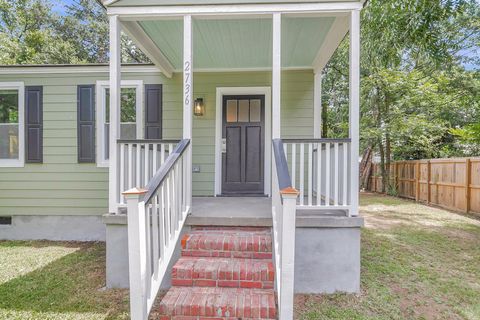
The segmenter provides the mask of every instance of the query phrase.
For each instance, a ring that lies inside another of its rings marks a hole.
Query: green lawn
[[[11,241],[0,241],[0,319],[36,319],[40,320],[59,319],[128,319],[128,292],[124,290],[104,290],[105,280],[105,245],[101,243],[83,243],[32,241],[27,242]]]
[[[480,221],[457,214],[390,197],[366,194],[361,197],[362,213],[367,222],[362,234],[362,291],[360,295],[296,296],[296,313],[298,319],[480,319]],[[104,290],[105,280],[105,245],[100,243],[75,243],[35,241],[30,242],[0,241],[0,319],[128,319],[128,292],[124,290]]]
[[[351,295],[339,294],[327,296],[296,296],[297,318],[302,319],[472,319],[480,320],[480,221],[444,210],[426,206],[409,201],[385,196],[365,194],[361,198],[361,213],[365,218],[366,226],[362,232],[362,272],[361,279],[362,287],[360,295]]]

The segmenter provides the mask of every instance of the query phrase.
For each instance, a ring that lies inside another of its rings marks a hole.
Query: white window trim
[[[24,82],[0,82],[0,90],[18,90],[18,110],[19,132],[18,134],[19,138],[19,144],[18,142],[19,150],[19,159],[0,159],[0,167],[24,167],[25,163],[25,120],[24,116],[25,112],[25,104],[24,106],[25,98],[25,89]]]
[[[96,86],[96,151],[97,167],[109,167],[109,160],[105,160],[103,157],[104,151],[105,127],[104,127],[106,112],[105,104],[106,90],[110,85],[109,81],[97,81]],[[136,131],[137,139],[143,139],[144,133],[144,125],[143,116],[144,112],[143,91],[143,80],[121,80],[121,88],[132,88],[136,89]]]

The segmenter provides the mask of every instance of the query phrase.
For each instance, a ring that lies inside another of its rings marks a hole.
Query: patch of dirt
[[[448,306],[437,303],[432,297],[418,292],[414,292],[402,287],[398,284],[392,284],[391,287],[392,291],[400,297],[400,309],[406,320],[407,319],[417,319],[434,320],[445,319],[445,314],[449,313],[448,319],[453,320],[461,320],[462,318],[457,315],[452,314],[448,312]]]

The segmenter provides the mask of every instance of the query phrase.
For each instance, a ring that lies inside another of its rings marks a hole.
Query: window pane
[[[18,145],[19,141],[18,133],[19,133],[18,104],[18,90],[0,90],[0,159],[18,159],[19,147]]]
[[[227,100],[227,122],[237,122],[237,100]]]
[[[121,88],[121,122],[136,122],[136,88]],[[109,88],[106,88],[105,97],[106,118],[106,122],[109,122],[109,118],[110,92]]]
[[[260,122],[261,120],[261,100],[257,99],[253,99],[255,100],[250,100],[250,121],[253,122]]]
[[[121,88],[121,110],[120,139],[136,139],[136,88]],[[105,124],[108,125],[110,116],[109,113],[110,91],[109,88],[106,88],[105,95]],[[105,135],[105,159],[108,159],[108,129]]]
[[[249,100],[239,100],[239,107],[238,118],[238,122],[249,122]]]

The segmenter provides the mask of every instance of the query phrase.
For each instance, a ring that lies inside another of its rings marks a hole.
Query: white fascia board
[[[173,6],[156,6],[122,7],[107,7],[107,15],[118,15],[121,20],[144,20],[149,18],[190,15],[194,16],[201,15],[230,15],[253,14],[291,13],[322,12],[348,12],[352,10],[360,10],[363,6],[362,2],[357,2],[314,3],[305,3],[265,4],[248,4],[226,5],[207,5]]]
[[[0,75],[9,75],[14,74],[18,75],[37,74],[72,74],[72,75],[80,73],[109,73],[109,66],[105,65],[96,66],[92,65],[57,66],[51,65],[53,66],[24,66],[0,67]],[[156,66],[142,65],[137,66],[131,65],[122,66],[122,73],[153,73],[160,74],[161,72]]]
[[[166,77],[171,78],[173,73],[174,69],[172,65],[162,52],[148,35],[138,23],[134,21],[124,21],[120,23],[123,30],[130,38],[140,48],[143,53],[147,55],[154,64],[164,73]]]
[[[108,6],[113,4],[119,1],[120,0],[103,0],[101,1],[104,6]]]
[[[312,65],[315,73],[321,72],[332,56],[349,30],[349,16],[343,16],[341,17],[336,17],[327,35],[316,56]]]

